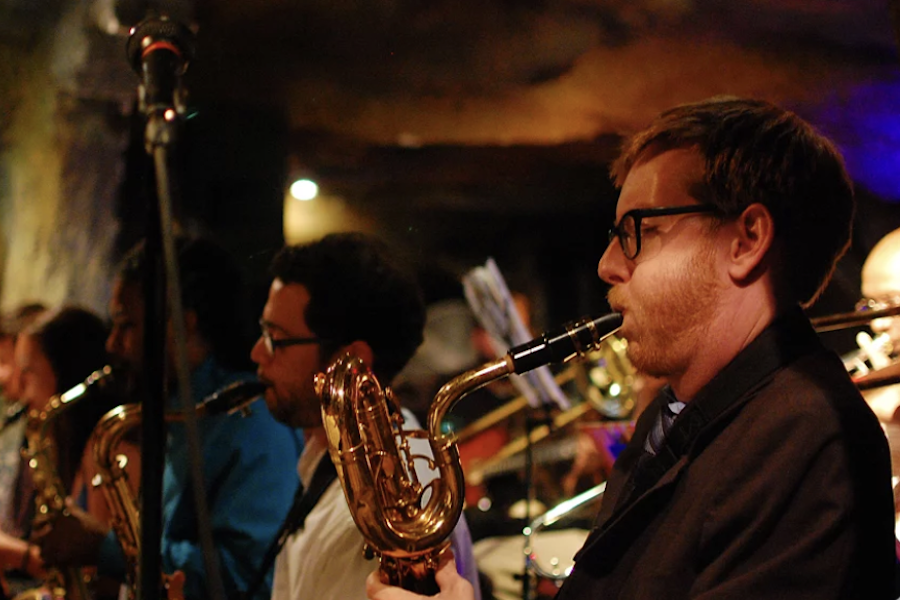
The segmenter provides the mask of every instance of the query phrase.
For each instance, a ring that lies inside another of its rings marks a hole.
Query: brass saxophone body
[[[128,568],[127,585],[130,598],[135,597],[140,548],[140,514],[138,502],[132,493],[126,470],[127,458],[118,452],[120,444],[126,435],[141,423],[142,408],[140,404],[127,404],[115,408],[104,415],[95,427],[90,438],[99,476],[98,483],[107,501],[112,517],[111,525],[116,534],[125,555]],[[251,403],[265,390],[265,385],[256,381],[234,383],[209,396],[195,406],[196,416],[201,417],[224,413],[247,412]],[[162,574],[168,600],[179,600],[183,598],[182,588],[185,574],[177,572],[171,575]],[[166,422],[178,422],[185,419],[183,411],[168,411],[165,415]]]
[[[387,403],[397,404],[389,389],[382,388],[373,374],[357,356],[343,355],[316,377],[316,391],[321,401],[323,421],[333,461],[352,515],[369,548],[380,558],[380,572],[383,582],[426,594],[438,592],[433,576],[441,554],[449,544],[449,539],[462,511],[464,500],[464,480],[454,433],[442,432],[442,422],[453,406],[467,394],[495,380],[554,362],[564,362],[593,350],[621,325],[621,315],[614,314],[567,325],[561,331],[548,334],[513,349],[504,357],[457,376],[441,388],[433,400],[427,418],[427,431],[403,431],[399,407],[391,414]],[[424,458],[441,476],[422,487],[416,476],[413,461]],[[432,460],[410,453],[409,438],[427,437],[433,456]]]
[[[28,412],[25,430],[26,446],[21,453],[32,471],[35,488],[35,514],[32,527],[36,528],[65,512],[65,499],[67,492],[58,472],[59,450],[55,439],[51,432],[51,427],[58,418],[84,398],[92,391],[109,384],[113,378],[113,369],[107,366],[90,375],[84,382],[61,394],[52,397],[42,410],[34,409]],[[83,569],[71,567],[62,569],[50,569],[43,586],[53,599],[88,600],[90,596],[87,590],[87,579]],[[43,593],[36,590],[30,590],[20,594],[17,598],[42,597]]]
[[[316,378],[317,392],[322,401],[322,413],[330,453],[354,520],[370,548],[380,557],[382,572],[387,574],[391,583],[426,593],[433,590],[427,586],[428,576],[432,576],[441,553],[449,544],[448,539],[460,515],[464,482],[456,445],[438,446],[431,444],[434,457],[428,465],[440,473],[440,477],[423,487],[416,476],[414,460],[424,458],[412,455],[407,437],[416,437],[416,432],[404,431],[399,406],[391,416],[385,398],[393,402],[391,391],[383,389],[361,359],[348,354],[338,360]]]

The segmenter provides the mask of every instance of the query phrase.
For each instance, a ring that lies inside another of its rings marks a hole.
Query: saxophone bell
[[[439,448],[431,444],[432,456],[414,453],[409,443],[411,438],[424,436],[424,432],[403,430],[404,421],[392,392],[382,388],[376,378],[360,358],[346,353],[327,368],[327,372],[316,375],[316,391],[321,401],[323,423],[328,441],[330,458],[333,462],[353,519],[366,541],[367,552],[379,557],[381,577],[384,582],[426,595],[438,593],[434,574],[461,512],[461,504],[452,500],[461,496],[464,483],[455,447]],[[431,469],[439,472],[440,476],[425,485],[420,482],[415,468],[417,461],[426,461]]]
[[[442,386],[428,412],[428,431],[405,431],[399,409],[391,412],[388,404],[397,404],[390,390],[382,387],[362,360],[349,354],[340,357],[315,379],[331,459],[334,463],[352,516],[367,545],[380,558],[381,581],[419,593],[432,594],[437,592],[434,574],[463,509],[465,483],[454,436],[443,432],[441,425],[448,411],[465,395],[495,380],[554,362],[564,362],[593,351],[621,326],[622,316],[616,313],[597,319],[588,319],[568,325],[512,349],[502,358],[462,374]],[[423,457],[440,476],[423,486],[415,475],[414,462]],[[425,437],[430,445],[432,458],[411,453],[409,440],[414,437]]]

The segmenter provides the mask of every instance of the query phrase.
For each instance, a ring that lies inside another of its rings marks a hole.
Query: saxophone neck
[[[505,356],[462,374],[444,385],[435,396],[428,414],[428,430],[433,439],[442,439],[441,424],[447,414],[461,398],[495,380],[513,374],[520,374],[547,364],[566,362],[596,349],[603,340],[614,333],[622,325],[622,316],[618,313],[612,313],[596,319],[587,318],[566,324],[558,329],[544,334],[524,344],[511,348]]]
[[[439,439],[444,437],[441,426],[446,416],[455,405],[466,395],[494,381],[514,373],[513,364],[508,355],[474,369],[463,373],[442,386],[433,400],[427,416],[427,425],[430,436],[434,439]]]

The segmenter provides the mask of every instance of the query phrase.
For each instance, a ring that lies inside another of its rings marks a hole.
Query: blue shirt
[[[291,505],[298,483],[296,464],[303,447],[302,434],[274,420],[261,398],[251,405],[252,414],[246,417],[223,415],[198,419],[201,442],[204,477],[212,531],[226,592],[229,596],[246,589]],[[165,572],[182,571],[186,574],[185,598],[198,600],[209,596],[194,507],[187,441],[184,424],[172,423],[167,426],[167,443],[163,482],[163,507],[162,564]],[[227,372],[210,358],[191,375],[193,399],[198,401],[232,382],[252,378],[251,374]],[[101,548],[98,566],[102,572],[123,577],[125,572],[125,558],[115,537],[111,532]],[[272,577],[271,570],[265,585],[261,586],[255,598],[269,599]]]

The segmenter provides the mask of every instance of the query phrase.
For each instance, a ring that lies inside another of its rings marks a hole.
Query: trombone
[[[621,420],[630,417],[635,405],[635,398],[632,390],[636,373],[626,355],[627,342],[613,335],[606,339],[598,349],[588,354],[584,360],[575,361],[567,368],[555,376],[555,382],[561,386],[574,383],[583,400],[570,408],[552,416],[547,422],[510,441],[490,457],[468,466],[466,473],[466,481],[479,486],[484,479],[503,467],[510,458],[523,452],[529,447],[549,437],[567,425],[594,411],[610,419]],[[527,399],[520,395],[461,429],[456,435],[458,442],[464,442],[505,421],[529,406]]]
[[[900,304],[895,304],[882,309],[857,311],[832,315],[811,319],[811,323],[817,332],[821,333],[868,325],[875,320],[883,318],[890,318],[900,316]],[[883,387],[900,383],[900,365],[894,363],[887,367],[873,371],[855,380],[857,387],[862,391]]]
[[[817,332],[821,333],[833,331],[859,326],[867,325],[873,321],[882,318],[894,317],[900,315],[900,304],[896,304],[879,310],[863,311],[856,311],[821,317],[811,319],[811,323]]]

